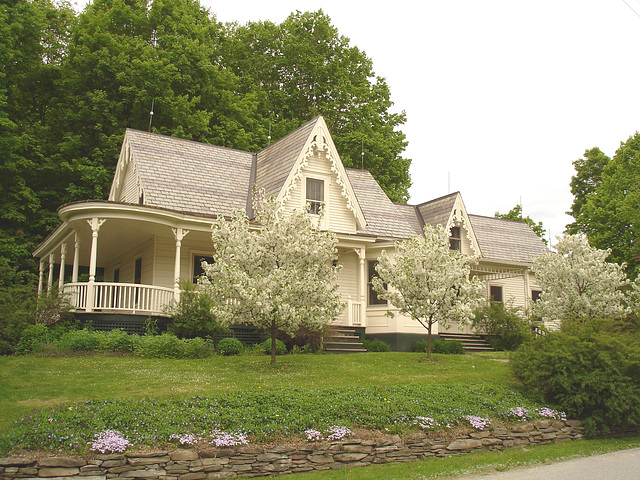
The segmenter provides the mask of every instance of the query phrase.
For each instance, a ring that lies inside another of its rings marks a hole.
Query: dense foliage
[[[482,417],[488,419],[514,419],[513,412],[520,408],[530,412],[533,418],[546,413],[511,388],[493,383],[434,385],[412,384],[392,386],[342,387],[319,389],[286,388],[267,390],[254,389],[205,397],[103,401],[91,401],[36,411],[17,422],[0,440],[0,453],[22,450],[85,452],[95,434],[110,428],[121,432],[135,448],[164,446],[174,438],[189,434],[206,435],[215,430],[244,435],[253,442],[271,441],[283,435],[302,437],[308,429],[327,430],[333,426],[358,427],[399,432],[419,429],[420,420],[430,419],[430,427],[463,424],[469,425],[466,416]]]
[[[609,426],[640,426],[640,332],[637,325],[629,325],[619,321],[592,320],[584,324],[574,324],[571,329],[550,333],[526,344],[512,355],[512,366],[515,376],[520,379],[527,393],[537,400],[561,405],[570,417],[583,419],[588,434],[607,432]]]
[[[198,337],[205,338],[214,336],[217,333],[224,331],[224,329],[220,323],[212,313],[212,301],[209,296],[199,294],[195,286],[191,281],[185,280],[180,280],[179,285],[181,290],[179,300],[169,305],[167,312],[170,316],[168,327],[168,331],[174,334],[180,338],[193,338]]]
[[[455,340],[451,340],[435,339],[432,343],[431,348],[433,353],[444,354],[451,354],[460,355],[465,353],[464,346],[462,342]],[[428,352],[429,344],[427,340],[418,340],[413,347],[413,351],[418,352]]]
[[[484,284],[478,277],[469,278],[470,266],[476,262],[475,258],[450,249],[448,232],[440,225],[436,227],[425,225],[423,235],[396,242],[394,254],[390,255],[383,251],[376,268],[379,276],[372,279],[373,286],[380,298],[386,299],[403,314],[418,322],[427,330],[428,338],[427,356],[431,354],[431,338],[433,326],[437,321],[442,329],[449,321],[464,322],[473,317],[473,310],[479,303]]]
[[[200,281],[201,291],[212,299],[212,313],[226,325],[248,323],[261,330],[271,339],[272,363],[275,363],[277,333],[282,332],[293,334],[302,324],[314,330],[319,330],[336,318],[344,307],[337,293],[337,275],[340,267],[332,263],[337,257],[337,238],[332,232],[317,230],[304,212],[297,211],[281,216],[277,201],[271,197],[263,199],[256,195],[254,208],[256,225],[251,223],[245,212],[236,212],[229,221],[221,215],[214,221],[212,232],[214,248],[213,263],[203,265],[205,274]]]
[[[531,323],[528,319],[521,316],[521,312],[516,309],[505,305],[501,302],[491,302],[490,304],[477,310],[472,324],[475,332],[486,335],[489,343],[494,350],[514,350],[527,340],[532,338]]]
[[[364,348],[369,352],[388,352],[392,350],[389,344],[379,339],[370,339],[372,340],[365,339],[362,343]]]
[[[568,233],[586,233],[591,245],[604,250],[610,249],[609,261],[626,265],[626,271],[630,278],[636,278],[640,272],[640,245],[637,240],[640,235],[640,182],[640,133],[637,132],[620,145],[613,158],[609,158],[597,148],[585,151],[584,157],[573,162],[576,172],[571,181],[571,190],[575,198],[569,213],[576,220],[568,226]]]
[[[17,344],[24,329],[34,322],[36,313],[36,291],[35,286],[36,280],[35,276],[25,271],[19,271],[15,268],[0,264],[0,355],[6,355],[14,353]]]
[[[364,164],[394,201],[407,200],[410,160],[400,157],[406,145],[404,134],[397,129],[405,122],[404,114],[391,114],[390,91],[384,79],[375,76],[372,61],[338,32],[324,12],[294,13],[280,25],[257,22],[245,26],[223,25],[196,0],[95,0],[78,14],[64,1],[42,0],[0,1],[0,149],[3,155],[0,172],[0,263],[34,271],[37,267],[29,252],[58,224],[57,206],[74,200],[106,199],[124,133],[127,127],[256,152],[321,113],[332,131],[345,165],[359,167],[364,148]]]

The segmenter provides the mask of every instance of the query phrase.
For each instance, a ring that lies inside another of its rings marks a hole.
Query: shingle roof
[[[425,224],[429,224],[433,226],[441,225],[446,227],[454,206],[456,198],[459,194],[459,191],[418,205],[416,206]]]
[[[367,223],[367,232],[386,237],[405,238],[415,235],[415,229],[406,221],[405,217],[396,206],[390,200],[373,177],[368,171],[349,168],[345,168],[348,177]]]
[[[275,142],[271,145],[257,153],[257,161],[256,184],[259,188],[264,188],[266,195],[278,195],[282,188],[302,150],[310,134],[320,117],[316,117],[293,132]]]
[[[247,203],[253,154],[245,152],[197,142],[134,130],[127,129],[127,138],[130,144],[132,157],[138,167],[146,205],[161,207],[183,212],[201,214],[229,214],[236,209],[244,209]]]
[[[421,218],[416,206],[406,204],[394,203],[397,212],[412,229],[415,235],[423,235],[423,230],[424,224]]]
[[[531,263],[533,259],[547,250],[546,246],[527,224],[523,222],[476,215],[469,215],[470,220],[484,259],[491,260],[527,263]]]

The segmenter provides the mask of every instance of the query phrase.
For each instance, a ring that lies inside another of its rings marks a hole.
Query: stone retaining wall
[[[0,479],[78,480],[136,479],[155,480],[208,480],[230,478],[238,476],[263,476],[306,471],[336,469],[347,466],[361,466],[397,462],[409,462],[428,457],[453,455],[482,450],[500,450],[505,448],[583,438],[583,430],[579,421],[539,420],[533,423],[523,423],[457,435],[455,438],[431,437],[423,433],[409,435],[403,439],[398,436],[385,436],[369,440],[350,439],[328,443],[309,443],[297,446],[284,446],[272,447],[246,446],[228,449],[160,451],[146,452],[128,452],[123,454],[103,455],[92,454],[89,458],[75,457],[9,458],[0,459]]]

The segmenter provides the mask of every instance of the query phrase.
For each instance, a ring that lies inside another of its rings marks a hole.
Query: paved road
[[[511,470],[499,473],[491,473],[484,475],[476,475],[456,477],[461,480],[640,480],[640,448],[626,450],[600,455],[575,459],[559,463]]]

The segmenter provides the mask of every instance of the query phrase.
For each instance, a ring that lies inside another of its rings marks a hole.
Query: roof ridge
[[[259,150],[255,153],[261,153],[284,141],[289,137],[293,136],[295,134],[299,133],[299,131],[306,127],[315,123],[323,116],[318,114],[317,116],[306,122],[284,136],[275,141],[271,144]]]
[[[440,200],[441,200],[448,197],[460,194],[460,191],[457,191],[429,200],[418,204],[412,205],[418,207]]]
[[[476,214],[472,214],[468,213],[469,216],[484,218],[495,220],[506,221],[508,222],[521,223],[528,225],[524,219],[522,220],[518,220],[501,218],[493,216]]]
[[[256,152],[252,152],[240,149],[218,145],[201,141],[183,138],[175,136],[162,134],[153,132],[148,132],[141,130],[131,128],[127,126],[125,133],[129,131],[133,132],[137,134],[142,134],[146,136],[152,136],[165,138],[174,141],[186,142],[190,143],[194,143],[200,146],[208,147],[227,150],[244,153],[251,155]]]

